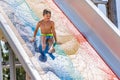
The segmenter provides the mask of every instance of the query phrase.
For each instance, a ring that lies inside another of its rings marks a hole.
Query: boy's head
[[[50,11],[46,9],[43,10],[43,15],[44,19],[49,20],[50,20],[51,16],[51,11]]]

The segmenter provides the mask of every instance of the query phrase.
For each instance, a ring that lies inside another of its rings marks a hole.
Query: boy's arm
[[[33,38],[35,39],[37,32],[40,26],[40,22],[38,22],[36,28],[34,32]]]
[[[57,42],[56,34],[55,29],[54,22],[52,20],[52,32],[54,36],[55,42]]]

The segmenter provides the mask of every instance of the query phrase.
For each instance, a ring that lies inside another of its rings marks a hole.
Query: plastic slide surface
[[[71,22],[63,13],[57,6],[53,0],[0,0],[0,5],[5,13],[9,19],[6,19],[6,21],[11,22],[14,28],[11,28],[11,25],[10,27],[13,32],[13,34],[17,36],[18,42],[19,40],[21,45],[22,43],[22,47],[26,52],[27,53],[23,54],[22,53],[23,61],[20,55],[18,58],[27,72],[31,71],[29,69],[29,65],[28,63],[24,63],[24,55],[27,55],[27,59],[31,59],[30,60],[31,65],[33,65],[36,71],[37,74],[38,72],[42,80],[119,80],[115,74],[114,73],[103,60],[88,42],[86,39]],[[36,37],[36,41],[33,43],[30,42],[31,37],[32,38],[36,25],[39,20],[42,20],[42,13],[43,9],[47,9],[51,10],[52,14],[51,20],[55,21],[55,26],[57,35],[58,43],[62,43],[55,46],[56,51],[53,53],[55,57],[55,60],[53,60],[47,55],[48,60],[45,62],[40,62],[38,58],[40,54],[39,52],[40,36],[40,32],[39,30]],[[29,74],[31,77],[36,76],[30,72]],[[13,39],[15,38],[13,37],[7,37]],[[37,78],[32,78],[38,80],[40,80]],[[14,52],[14,48],[12,48],[13,50]],[[15,47],[18,48],[20,47]]]

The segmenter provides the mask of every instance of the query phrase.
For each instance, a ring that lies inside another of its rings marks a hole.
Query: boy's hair
[[[46,9],[44,9],[43,12],[43,16],[46,14],[51,14],[51,11],[50,11]]]

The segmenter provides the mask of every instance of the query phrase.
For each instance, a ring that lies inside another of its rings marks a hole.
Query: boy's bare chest
[[[50,29],[52,25],[49,23],[42,23],[40,27],[42,28],[49,29]]]

